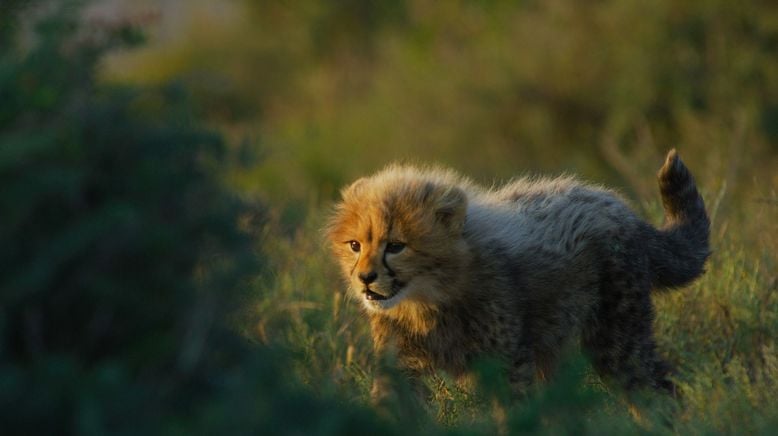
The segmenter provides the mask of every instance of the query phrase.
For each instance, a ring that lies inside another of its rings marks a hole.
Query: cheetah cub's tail
[[[701,275],[704,271],[704,263],[710,254],[709,243],[710,222],[704,206],[704,202],[698,191],[693,177],[678,155],[674,148],[668,154],[664,164],[658,173],[658,180],[665,213],[665,223],[647,245],[651,264],[652,284],[658,288],[671,288],[683,286]]]

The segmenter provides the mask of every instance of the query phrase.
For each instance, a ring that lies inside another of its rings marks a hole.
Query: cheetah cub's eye
[[[389,242],[386,244],[385,251],[386,253],[395,254],[400,252],[404,250],[405,246],[405,244],[400,242]]]
[[[361,248],[360,242],[356,241],[353,240],[348,242],[352,251],[356,253],[360,252]]]

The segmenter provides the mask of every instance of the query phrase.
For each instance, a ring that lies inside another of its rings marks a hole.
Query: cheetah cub
[[[361,301],[370,321],[375,350],[379,354],[393,349],[401,368],[412,378],[442,369],[454,377],[467,379],[469,365],[480,356],[498,357],[508,364],[510,381],[515,390],[522,393],[537,378],[551,375],[560,351],[568,341],[578,340],[600,374],[617,380],[627,389],[648,387],[673,393],[675,389],[668,377],[671,368],[657,354],[652,328],[654,313],[650,290],[682,287],[701,275],[709,250],[709,220],[692,176],[673,149],[657,175],[665,213],[665,224],[658,229],[640,219],[614,192],[567,177],[551,179],[519,179],[497,189],[485,189],[448,170],[395,165],[347,186],[326,230],[352,296]],[[374,384],[374,394],[380,396],[381,387]]]

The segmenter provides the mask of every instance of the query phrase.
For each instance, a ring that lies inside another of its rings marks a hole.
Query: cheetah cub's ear
[[[341,197],[343,200],[347,200],[352,197],[359,194],[364,186],[368,178],[362,177],[355,181],[351,184],[341,190]]]
[[[456,187],[446,187],[440,186],[433,195],[433,205],[435,213],[435,220],[439,223],[453,235],[460,235],[464,228],[467,206],[467,197],[464,191]]]

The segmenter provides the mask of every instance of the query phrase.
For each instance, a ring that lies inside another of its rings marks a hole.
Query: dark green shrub
[[[283,374],[284,354],[250,345],[226,327],[225,318],[241,300],[242,290],[262,267],[246,227],[261,212],[225,189],[220,182],[228,157],[219,135],[200,127],[183,91],[174,86],[153,90],[100,85],[94,78],[100,56],[109,48],[137,40],[137,28],[86,29],[78,23],[77,9],[64,6],[39,23],[33,45],[24,50],[12,40],[24,2],[18,2],[3,11],[3,43],[0,47],[0,324],[0,427],[4,434],[131,433],[311,432],[335,433],[379,428],[363,409],[339,410],[340,405],[314,398]]]

